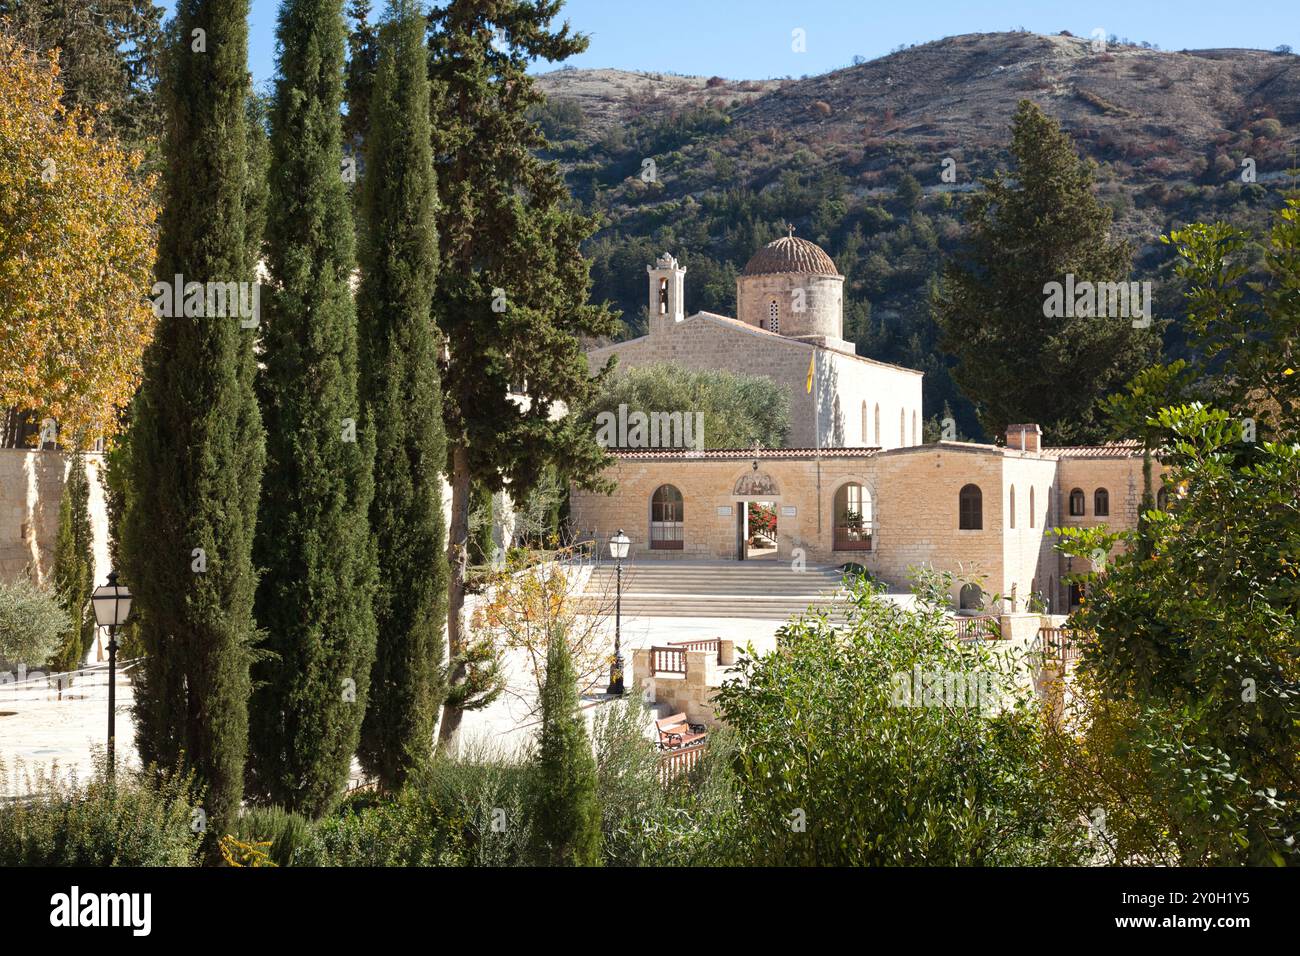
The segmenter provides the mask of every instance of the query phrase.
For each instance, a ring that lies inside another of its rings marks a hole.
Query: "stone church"
[[[619,368],[671,363],[698,370],[717,369],[766,377],[789,390],[791,421],[786,448],[716,449],[698,448],[612,448],[614,491],[607,495],[573,489],[569,519],[576,534],[604,541],[621,528],[630,536],[635,558],[753,560],[749,502],[776,513],[775,548],[763,557],[797,566],[860,564],[893,589],[905,590],[913,566],[954,571],[953,606],[978,606],[980,591],[1001,595],[1011,610],[1025,610],[1031,598],[1051,612],[1066,613],[1079,597],[1067,579],[1078,568],[1053,548],[1055,526],[1104,524],[1116,530],[1135,527],[1142,496],[1141,448],[1133,441],[1083,447],[1044,447],[1038,424],[1010,425],[1003,444],[922,440],[922,373],[861,356],[843,336],[843,281],[831,258],[818,245],[790,234],[758,250],[737,278],[737,317],[685,311],[685,269],[669,254],[648,267],[649,329],[645,336],[589,351],[593,371],[617,354]]]

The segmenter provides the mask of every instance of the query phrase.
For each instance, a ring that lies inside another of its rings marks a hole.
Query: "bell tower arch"
[[[684,278],[686,271],[671,254],[665,253],[652,265],[646,265],[649,283],[648,311],[649,315],[648,329],[651,335],[661,333],[684,319]]]

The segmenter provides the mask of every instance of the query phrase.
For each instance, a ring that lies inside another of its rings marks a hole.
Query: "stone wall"
[[[52,574],[61,498],[70,458],[62,452],[15,449],[0,449],[0,577],[9,582],[26,572],[36,584],[47,585]],[[92,529],[96,587],[103,583],[109,570],[107,520],[103,490],[100,480],[104,457],[100,454],[92,453],[85,456],[90,491],[89,512]]]
[[[823,275],[766,274],[737,277],[737,319],[753,327],[770,329],[770,303],[776,302],[779,318],[778,332],[786,337],[815,336],[842,342],[842,310],[843,278]],[[796,305],[801,305],[803,310],[796,312]]]
[[[720,725],[713,702],[718,688],[727,674],[728,668],[735,663],[734,641],[721,640],[718,655],[710,651],[700,650],[686,650],[686,675],[666,674],[651,675],[650,670],[650,648],[634,650],[632,676],[646,703],[664,705],[668,714],[685,713],[689,722],[702,724],[711,729]]]
[[[661,332],[589,351],[588,358],[592,370],[602,367],[610,355],[618,354],[621,369],[669,362],[694,370],[720,370],[767,378],[786,388],[790,398],[791,424],[787,442],[789,447],[874,446],[892,448],[921,443],[921,373],[769,333],[725,317],[699,313],[680,322],[666,324]],[[810,356],[816,354],[815,390],[811,396],[806,389]],[[873,417],[876,406],[881,408],[881,434],[875,434]],[[861,425],[864,406],[871,425],[865,440]],[[705,421],[705,446],[709,447],[709,423]],[[901,411],[905,422],[902,436],[898,425]],[[646,409],[642,411],[677,411],[673,409]]]
[[[1051,612],[1065,611],[1067,562],[1055,549],[1051,529],[1062,523],[1101,523],[1121,530],[1135,526],[1141,483],[1140,458],[1062,459],[985,445],[944,442],[872,454],[838,454],[830,449],[818,457],[759,457],[757,473],[750,458],[710,456],[619,457],[607,475],[618,485],[609,496],[572,489],[571,521],[574,532],[603,539],[622,527],[631,538],[634,556],[736,559],[737,524],[744,500],[772,501],[777,511],[778,560],[819,565],[861,564],[895,590],[907,590],[913,567],[927,567],[955,574],[951,597],[956,605],[962,582],[978,581],[990,595],[1001,595],[1007,611],[1025,611],[1035,590],[1046,598]],[[834,503],[837,490],[849,481],[863,485],[869,499],[874,527],[870,551],[834,550]],[[662,484],[675,485],[684,499],[682,551],[650,550],[650,498]],[[1085,482],[1090,496],[1095,487],[1106,486],[1111,494],[1111,518],[1068,518],[1060,488],[1068,489]],[[983,526],[976,531],[959,529],[959,493],[969,483],[981,488]],[[748,476],[771,479],[772,492],[737,494],[737,482]],[[1012,488],[1015,493],[1015,527],[1011,521]]]

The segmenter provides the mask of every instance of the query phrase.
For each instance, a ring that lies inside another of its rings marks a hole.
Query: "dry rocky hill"
[[[549,102],[541,116],[575,195],[605,222],[591,246],[596,295],[616,302],[634,333],[644,296],[644,271],[636,264],[653,250],[669,249],[689,262],[688,307],[730,312],[733,272],[789,219],[803,236],[824,245],[846,276],[846,317],[861,352],[927,370],[927,416],[946,401],[959,402],[936,351],[925,288],[961,239],[959,194],[1008,162],[1009,123],[1019,100],[1030,98],[1059,119],[1081,152],[1098,162],[1098,194],[1114,209],[1117,232],[1131,239],[1137,252],[1134,278],[1168,278],[1169,252],[1157,237],[1190,220],[1225,219],[1260,233],[1294,177],[1300,134],[1300,58],[1289,53],[1236,49],[1173,52],[1112,41],[1099,50],[1090,38],[1015,32],[952,36],[814,77],[746,81],[605,70],[558,70],[538,77]],[[1179,289],[1168,281],[1157,289],[1157,315],[1177,310]],[[956,181],[942,179],[946,159]]]

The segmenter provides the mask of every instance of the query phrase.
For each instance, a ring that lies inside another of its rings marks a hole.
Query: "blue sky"
[[[955,34],[1004,31],[1022,26],[1034,32],[1051,33],[1065,29],[1084,37],[1100,26],[1109,34],[1157,44],[1163,49],[1242,47],[1272,49],[1285,42],[1300,52],[1300,0],[1256,0],[1246,3],[1200,0],[1099,0],[1090,3],[1019,0],[980,3],[975,0],[739,0],[568,0],[562,14],[579,30],[591,35],[590,50],[570,61],[577,67],[610,67],[744,78],[815,74],[849,64],[854,55],[876,58],[901,44],[921,43]],[[274,30],[278,0],[252,0],[250,59],[254,78],[260,83],[271,78],[274,68]],[[806,53],[792,52],[791,35],[796,28],[806,31]],[[538,64],[539,72],[554,65]]]

